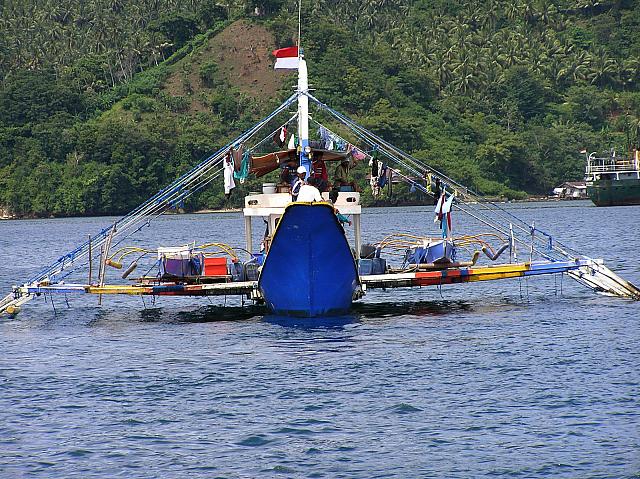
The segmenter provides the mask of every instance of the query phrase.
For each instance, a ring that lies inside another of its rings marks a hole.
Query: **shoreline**
[[[526,203],[547,203],[551,202],[564,203],[568,203],[583,200],[588,201],[588,198],[566,198],[544,197],[533,197],[523,200],[487,199],[493,203],[507,204]],[[28,215],[22,216],[6,215],[0,216],[0,221],[21,220],[61,219],[66,218],[96,218],[108,216],[119,216],[116,214],[91,215],[81,216],[58,216],[52,215],[46,216]],[[222,209],[204,209],[186,212],[167,212],[163,215],[174,216],[189,214],[203,215],[204,214],[214,214],[237,213],[242,212],[242,208],[224,208]],[[400,204],[390,204],[383,202],[378,203],[361,207],[366,208],[377,208],[386,207],[391,208],[417,206],[433,206],[424,202],[408,202]]]

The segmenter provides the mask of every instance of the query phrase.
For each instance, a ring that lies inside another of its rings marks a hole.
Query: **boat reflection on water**
[[[349,325],[360,323],[360,315],[355,314],[347,314],[339,316],[296,317],[280,315],[266,315],[261,319],[267,323],[284,327],[301,329],[305,330],[334,329],[341,329]]]
[[[362,318],[373,319],[381,319],[406,315],[410,315],[414,317],[431,317],[445,315],[458,312],[468,312],[474,310],[474,305],[469,302],[457,300],[443,300],[441,301],[406,301],[375,303],[354,303],[353,311]]]

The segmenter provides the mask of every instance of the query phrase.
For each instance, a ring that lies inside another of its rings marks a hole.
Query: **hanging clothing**
[[[371,170],[370,177],[370,185],[373,197],[376,197],[380,195],[381,191],[379,184],[379,177],[383,164],[377,160],[374,152],[369,164]],[[355,153],[353,156],[356,157]]]
[[[240,169],[234,172],[234,177],[240,181],[240,183],[244,183],[244,182],[248,176],[249,172],[250,162],[250,158],[251,156],[249,151],[245,151],[242,157]]]
[[[379,175],[379,165],[377,160],[374,156],[370,162],[371,170],[371,177],[378,177]]]
[[[383,163],[379,173],[378,185],[381,189],[382,188],[386,185],[387,179],[387,167],[386,163]]]
[[[224,185],[224,190],[225,194],[228,198],[232,189],[236,187],[234,180],[234,164],[232,156],[230,152],[225,156],[223,165]]]
[[[357,161],[361,161],[365,159],[367,155],[356,147],[350,144],[344,144],[344,148],[345,146],[347,152],[353,159]],[[375,156],[375,150],[373,156],[374,158]]]
[[[324,149],[330,149],[329,147],[332,142],[333,139],[331,133],[325,128],[321,126],[318,130],[318,134],[320,137],[323,144]]]
[[[451,236],[451,212],[454,195],[452,194],[447,197],[446,191],[443,191],[439,198],[434,211],[436,215],[433,222],[440,222],[440,227],[442,231],[443,238],[447,238]]]
[[[242,159],[244,152],[244,145],[240,145],[240,146],[236,148],[232,148],[232,152],[234,163],[234,169],[236,172],[240,171],[242,164]]]
[[[281,148],[284,146],[287,134],[287,129],[286,125],[277,130],[273,137],[273,140],[276,145]]]

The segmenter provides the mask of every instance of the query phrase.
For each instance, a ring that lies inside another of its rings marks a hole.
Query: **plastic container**
[[[276,184],[274,183],[264,183],[262,188],[263,190],[263,194],[275,194],[276,192]]]
[[[229,269],[232,277],[232,282],[240,282],[245,280],[245,277],[243,265],[241,262],[233,262],[229,265]]]
[[[255,262],[253,261],[245,263],[245,264],[244,270],[245,268],[245,276],[247,281],[257,281],[259,276],[259,269],[258,271],[259,265]]]
[[[369,275],[373,274],[373,259],[364,259],[364,258],[359,260],[358,265],[359,275],[363,276],[365,275]]]
[[[381,258],[373,258],[372,261],[372,274],[385,274],[386,272],[386,260]]]
[[[225,276],[228,274],[227,263],[227,258],[223,257],[212,257],[206,258],[205,256],[204,261],[204,267],[203,276]]]
[[[363,258],[359,260],[358,265],[359,275],[363,276],[368,275],[377,275],[386,273],[386,260],[379,258]]]

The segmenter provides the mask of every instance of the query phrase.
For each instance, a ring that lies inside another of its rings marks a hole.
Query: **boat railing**
[[[609,173],[632,172],[638,171],[638,166],[635,160],[618,160],[614,161],[607,159],[599,163],[594,163],[590,161],[587,167],[586,174],[597,173]]]

